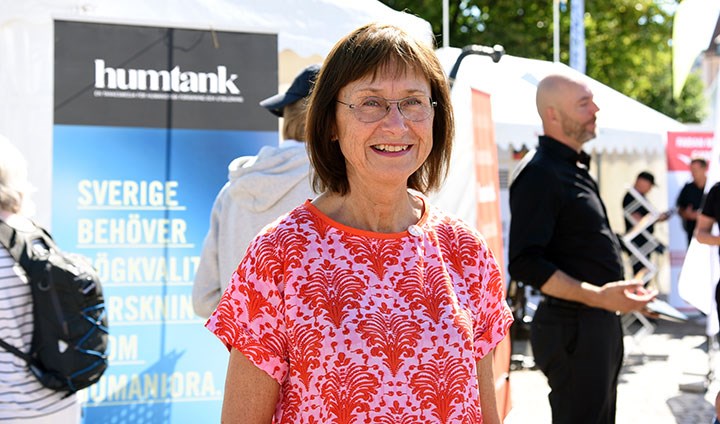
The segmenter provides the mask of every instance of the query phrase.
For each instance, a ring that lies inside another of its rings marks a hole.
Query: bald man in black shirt
[[[534,316],[531,331],[531,343],[536,363],[547,377],[551,390],[549,397],[554,424],[609,424],[615,422],[617,380],[623,357],[622,332],[619,314],[642,310],[657,292],[645,290],[641,280],[624,280],[624,270],[619,241],[611,229],[595,182],[588,172],[589,158],[581,147],[596,136],[596,114],[599,109],[588,86],[582,82],[563,75],[551,75],[539,82],[536,100],[545,135],[540,136],[538,150],[523,158],[510,189],[511,218],[509,256],[509,271],[513,279],[535,286],[544,296]]]

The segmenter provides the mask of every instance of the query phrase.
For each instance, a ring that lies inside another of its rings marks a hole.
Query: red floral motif
[[[235,347],[253,362],[258,363],[269,363],[272,359],[272,351],[266,346],[261,343],[256,341],[248,337],[244,336],[240,337],[239,341]]]
[[[299,226],[306,226],[311,230],[316,233],[319,239],[325,239],[328,231],[331,228],[326,221],[319,216],[306,209],[296,209],[294,215],[298,222]]]
[[[305,303],[315,306],[315,316],[324,315],[336,328],[340,328],[343,321],[347,316],[350,309],[359,309],[362,296],[365,291],[366,285],[352,270],[338,267],[335,263],[325,259],[315,272],[310,275],[306,283],[301,287],[299,295]]]
[[[345,424],[360,422],[358,414],[370,411],[370,402],[377,393],[379,382],[374,373],[369,370],[367,366],[358,364],[348,358],[345,354],[341,353],[334,362],[326,377],[326,381],[321,388],[322,398],[331,414],[335,416],[333,423]]]
[[[274,282],[276,277],[282,275],[282,264],[276,248],[275,237],[267,237],[255,241],[253,247],[249,256],[244,259],[240,266],[245,268],[250,267],[246,272],[251,272],[263,281]]]
[[[232,346],[234,341],[240,337],[239,327],[235,318],[236,314],[229,301],[221,301],[216,310],[209,319],[206,325],[209,325],[215,322],[214,332],[218,338],[224,342],[229,349]],[[217,317],[233,317],[229,319],[217,320]]]
[[[459,232],[456,227],[447,224],[451,223],[447,221],[440,225],[437,229],[438,238],[444,251],[443,255],[451,269],[458,274],[461,278],[465,278],[466,267],[471,267],[476,263],[478,252],[481,251],[477,240],[472,234],[465,231]]]
[[[485,290],[488,292],[483,295],[489,300],[487,301],[492,301],[493,298],[504,293],[504,286],[502,278],[500,272],[495,264],[493,260],[492,264],[494,265],[488,267],[487,271],[484,277],[486,278]]]
[[[477,402],[469,403],[465,411],[465,415],[462,422],[464,424],[482,424],[483,422],[480,409],[479,399],[478,397]]]
[[[387,268],[398,264],[399,258],[402,251],[403,245],[398,239],[376,239],[363,236],[345,233],[341,237],[341,241],[350,254],[358,264],[363,263],[369,263],[369,269],[381,280],[383,279]]]
[[[443,268],[430,266],[422,267],[418,266],[405,272],[398,284],[400,295],[404,297],[410,304],[413,310],[421,312],[432,320],[435,324],[439,323],[445,305],[447,301],[447,293],[450,288],[447,283],[448,277]],[[424,267],[425,273],[421,273]]]
[[[280,247],[279,251],[282,253],[283,267],[287,269],[301,266],[301,259],[307,250],[307,238],[297,231],[291,230],[277,231],[277,242]]]
[[[237,290],[242,294],[243,294],[246,301],[244,309],[250,323],[256,319],[261,317],[266,314],[272,317],[276,317],[276,312],[264,294],[254,289],[254,286],[240,285]]]
[[[464,347],[468,348],[472,346],[472,342],[474,338],[473,327],[473,320],[471,316],[469,311],[465,309],[457,309],[453,317],[453,321],[455,328],[461,333],[463,340],[468,344]]]
[[[283,404],[282,423],[297,423],[302,422],[301,413],[302,400],[298,391],[296,390],[291,390],[289,385],[283,385],[281,390],[283,399]],[[277,424],[277,419],[273,422]]]
[[[447,349],[440,347],[430,360],[419,365],[410,382],[413,394],[417,396],[423,409],[429,410],[441,423],[451,423],[456,410],[452,404],[462,403],[466,395],[465,389],[471,378],[467,365],[460,357],[450,355]]]
[[[312,376],[312,371],[320,365],[319,357],[322,345],[321,339],[324,335],[315,329],[312,324],[307,324],[303,325],[291,326],[289,330],[290,334],[290,342],[293,347],[290,351],[290,362],[294,372],[307,390],[309,390]]]
[[[392,405],[387,409],[389,409],[387,413],[373,419],[373,423],[384,424],[416,424],[420,422],[419,417],[415,414],[409,414],[400,404],[396,399]]]
[[[421,328],[416,322],[407,319],[407,315],[394,312],[384,304],[375,312],[367,314],[358,326],[358,330],[371,348],[370,351],[372,355],[381,357],[390,370],[393,376],[397,375],[403,357],[407,358],[413,355],[421,337]]]

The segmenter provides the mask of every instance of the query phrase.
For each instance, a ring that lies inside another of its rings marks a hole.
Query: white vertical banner
[[[673,56],[672,72],[673,80],[673,94],[675,98],[679,97],[683,87],[696,59],[708,46],[712,38],[714,29],[720,13],[720,3],[716,0],[683,0],[677,7],[673,20],[673,32],[672,36]]]
[[[679,277],[678,286],[679,295],[686,301],[708,316],[706,334],[710,336],[718,333],[720,324],[718,320],[715,298],[715,289],[720,277],[720,259],[717,246],[711,246],[699,243],[696,238],[693,238],[688,249]],[[720,181],[720,122],[720,79],[720,70],[715,82],[714,111],[715,127],[712,151],[705,188],[705,194],[716,182]],[[718,226],[714,225],[713,234],[718,234]]]
[[[570,27],[569,66],[585,75],[586,70],[586,48],[585,44],[584,11],[584,0],[571,0],[571,11],[570,15],[571,19]]]
[[[667,164],[667,192],[670,206],[675,205],[681,191],[686,183],[692,183],[692,177],[690,171],[690,161],[695,158],[704,158],[710,165],[714,138],[713,132],[686,132],[668,132],[666,148]],[[667,301],[677,309],[694,309],[678,294],[678,285],[679,275],[683,267],[688,248],[687,235],[683,227],[683,222],[679,214],[674,214],[668,222],[669,228],[669,242],[668,247],[670,258],[670,290]]]

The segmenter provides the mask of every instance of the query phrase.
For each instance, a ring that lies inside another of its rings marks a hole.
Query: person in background
[[[310,185],[310,166],[305,147],[305,120],[307,99],[319,70],[320,65],[309,65],[298,74],[286,92],[277,94],[259,103],[276,116],[283,118],[283,141],[279,147],[264,146],[256,156],[245,156],[234,159],[229,166],[229,180],[219,192],[212,208],[209,230],[204,242],[199,264],[194,281],[192,295],[194,311],[199,316],[207,319],[217,306],[239,262],[253,237],[266,225],[304,201],[315,196]]]
[[[688,246],[693,236],[700,207],[704,193],[704,190],[707,179],[707,160],[700,158],[693,158],[690,163],[690,169],[692,180],[684,185],[679,194],[676,203],[678,213],[682,220],[683,228],[687,234]]]
[[[31,424],[78,424],[81,418],[81,409],[75,394],[65,397],[67,392],[54,391],[41,385],[29,369],[26,362],[22,359],[0,347],[0,422]],[[0,245],[0,338],[26,353],[30,351],[33,332],[33,305],[30,286],[26,283],[27,278],[23,269],[13,258],[4,246]],[[29,202],[31,186],[27,178],[27,164],[21,153],[7,138],[0,136],[0,220],[19,231],[34,231],[34,224],[25,214],[26,206]]]
[[[492,350],[506,335],[513,318],[505,299],[501,273],[482,236],[469,225],[433,207],[424,193],[438,188],[448,169],[453,135],[453,115],[447,78],[432,47],[392,25],[370,24],[351,32],[334,46],[323,65],[309,103],[306,141],[314,171],[313,186],[322,193],[264,229],[248,249],[219,305],[206,326],[231,350],[221,419],[226,423],[373,422],[429,423],[442,422],[499,424],[492,367]]]
[[[634,184],[631,189],[625,195],[622,202],[623,209],[630,212],[631,219],[624,212],[626,233],[631,231],[635,225],[641,221],[650,211],[645,207],[639,199],[646,200],[645,198],[652,188],[656,186],[654,175],[646,171],[638,173]],[[636,246],[640,248],[649,240],[641,233],[632,239],[632,243]],[[643,263],[638,261],[633,263],[632,267],[634,275],[637,275],[644,267]],[[668,219],[670,215],[668,212],[660,213],[654,222],[662,222]],[[650,235],[654,234],[654,223],[647,226],[646,230]],[[654,250],[661,254],[664,250],[664,246],[658,243]],[[652,250],[646,254],[646,258],[649,260],[652,253]]]
[[[596,137],[596,114],[599,109],[588,86],[581,81],[568,76],[556,74],[547,76],[538,85],[536,97],[537,108],[543,124],[544,135],[540,136],[537,151],[526,155],[518,166],[510,190],[509,272],[513,279],[537,287],[543,296],[531,323],[531,344],[536,364],[546,376],[551,390],[549,396],[553,424],[609,424],[615,422],[618,377],[623,358],[623,333],[619,314],[642,309],[657,294],[645,290],[640,280],[624,280],[624,270],[619,241],[610,227],[597,185],[588,172],[589,157],[582,149],[584,143]]]

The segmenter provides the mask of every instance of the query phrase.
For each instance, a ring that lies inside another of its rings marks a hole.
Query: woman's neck
[[[422,216],[424,204],[422,200],[408,193],[407,189],[393,193],[381,190],[371,194],[358,190],[353,191],[344,196],[330,193],[325,193],[312,202],[321,211],[337,222],[350,227],[362,230],[381,233],[396,233],[404,231],[411,225],[416,224]]]

